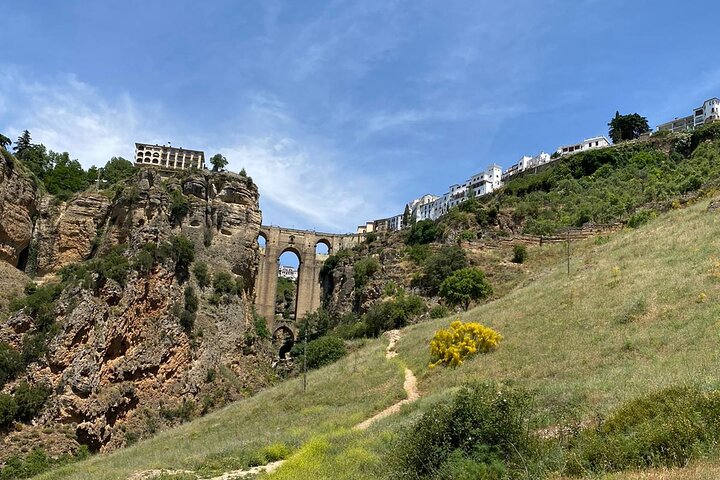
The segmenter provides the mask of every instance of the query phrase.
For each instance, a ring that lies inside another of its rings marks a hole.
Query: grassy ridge
[[[383,358],[383,341],[374,341],[338,363],[310,374],[310,392],[303,396],[299,379],[290,381],[196,421],[114,454],[98,456],[40,477],[45,479],[76,478],[122,479],[139,470],[154,468],[186,468],[208,472],[228,471],[257,461],[261,449],[281,442],[295,451],[272,478],[382,478],[387,473],[387,460],[398,432],[431,404],[444,399],[463,381],[485,379],[511,381],[533,390],[544,425],[554,425],[569,418],[581,420],[606,412],[627,400],[668,385],[684,383],[717,388],[720,351],[717,347],[720,309],[720,213],[707,213],[707,200],[687,209],[672,211],[638,229],[616,233],[606,242],[588,240],[574,245],[570,278],[561,259],[563,245],[530,248],[531,262],[541,256],[559,260],[525,286],[496,301],[467,312],[463,319],[481,322],[501,332],[505,338],[496,352],[475,358],[454,369],[429,369],[428,341],[436,329],[449,323],[447,318],[406,328],[398,345],[399,356],[390,362]],[[417,375],[422,399],[363,432],[350,431],[351,426],[402,397],[402,365],[408,365]],[[709,460],[692,465],[692,475],[681,469],[653,472],[635,478],[712,478],[718,467]]]

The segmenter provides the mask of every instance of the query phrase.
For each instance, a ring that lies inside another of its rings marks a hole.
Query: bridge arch
[[[291,328],[285,325],[281,325],[274,330],[272,338],[273,343],[278,350],[280,359],[286,359],[295,343],[295,335]]]
[[[260,249],[259,264],[255,287],[255,306],[258,313],[266,319],[270,328],[274,332],[284,320],[275,317],[275,306],[279,261],[279,257],[285,252],[290,251],[296,254],[299,260],[295,316],[296,320],[308,313],[317,310],[321,305],[321,285],[319,276],[321,267],[328,255],[345,248],[351,248],[364,240],[364,235],[350,234],[332,234],[270,226],[261,226],[257,236],[265,239],[265,249]],[[317,254],[318,243],[327,247],[327,254]],[[288,328],[297,333],[294,321]]]

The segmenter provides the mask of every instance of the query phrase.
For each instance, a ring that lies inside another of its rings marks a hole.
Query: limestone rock
[[[8,155],[0,149],[0,260],[7,262],[15,266],[23,260],[22,255],[29,247],[32,236],[33,224],[33,218],[36,214],[38,198],[37,186],[32,178],[27,174],[21,171],[22,167]]]

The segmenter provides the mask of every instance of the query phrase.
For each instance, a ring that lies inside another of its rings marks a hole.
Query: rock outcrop
[[[123,284],[107,279],[91,288],[86,281],[68,282],[54,305],[55,327],[46,334],[48,351],[15,380],[49,384],[54,392],[34,424],[0,437],[2,457],[27,447],[22,439],[35,438],[40,443],[63,437],[66,444],[53,450],[67,451],[85,444],[92,451],[108,451],[267,386],[276,376],[271,367],[273,356],[269,344],[258,339],[252,311],[253,286],[258,264],[257,237],[261,222],[257,188],[249,177],[223,172],[181,172],[161,175],[157,170],[142,170],[123,187],[111,191],[79,193],[65,203],[37,193],[31,180],[9,167],[7,161],[0,168],[0,258],[17,267],[23,250],[33,249],[29,266],[45,281],[52,281],[62,267],[104,255],[116,245],[127,245],[124,255],[132,262],[147,243],[158,245],[179,234],[189,238],[194,246],[195,262],[206,262],[210,273],[232,272],[243,289],[219,299],[211,287],[201,287],[193,276],[179,282],[172,259],[156,260],[148,270],[131,268]],[[24,341],[37,332],[33,319],[22,311],[13,314],[0,325],[0,340],[20,349]],[[200,300],[193,327],[179,322],[189,287]],[[12,382],[0,390],[12,392]]]
[[[0,261],[4,261],[16,266],[25,261],[30,244],[33,228],[33,220],[37,212],[38,195],[37,186],[33,178],[8,154],[0,148]]]

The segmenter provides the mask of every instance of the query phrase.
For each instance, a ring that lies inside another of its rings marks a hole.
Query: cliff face
[[[110,279],[93,289],[80,282],[69,282],[54,304],[55,327],[47,333],[47,352],[29,365],[25,372],[2,390],[9,393],[19,381],[50,384],[53,394],[33,424],[0,437],[0,449],[6,456],[27,447],[28,438],[46,439],[59,451],[70,451],[82,443],[94,451],[107,451],[262,388],[274,380],[270,347],[257,337],[252,314],[253,285],[258,263],[257,237],[261,221],[257,189],[249,178],[229,173],[183,172],[167,176],[151,170],[141,171],[123,187],[112,191],[80,193],[64,204],[36,193],[31,182],[6,168],[0,168],[0,248],[5,261],[17,266],[23,249],[29,249],[28,269],[38,273],[40,282],[53,281],[62,267],[103,255],[117,245],[128,245],[124,254],[132,263],[145,244],[159,245],[175,235],[185,235],[194,246],[195,262],[205,262],[210,273],[229,272],[245,287],[218,300],[211,287],[201,287],[193,276],[180,283],[172,260],[157,261],[147,270],[131,269],[123,285]],[[0,340],[19,349],[37,330],[32,318],[22,311],[11,314],[0,326]],[[187,287],[194,289],[199,305],[193,327],[183,326],[178,318],[187,301]],[[63,438],[64,445],[57,447],[57,438]]]
[[[4,261],[16,266],[23,259],[23,252],[27,252],[32,235],[33,223],[33,218],[36,214],[38,201],[37,187],[33,179],[22,172],[22,167],[4,151],[0,148],[0,261]]]

